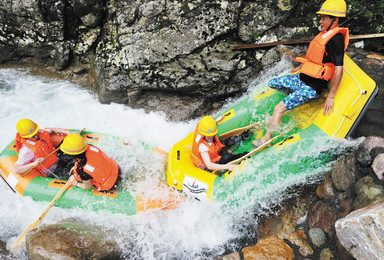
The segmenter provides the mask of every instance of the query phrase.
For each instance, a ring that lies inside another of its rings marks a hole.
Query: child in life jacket
[[[192,148],[192,161],[197,167],[214,171],[217,170],[227,170],[232,171],[238,166],[236,165],[228,163],[243,156],[248,153],[246,152],[239,154],[233,154],[228,151],[228,148],[235,143],[243,140],[247,138],[250,133],[247,131],[238,136],[226,139],[223,144],[217,135],[218,130],[217,127],[217,122],[219,122],[225,117],[221,116],[216,120],[210,116],[205,116],[200,121],[195,130]]]

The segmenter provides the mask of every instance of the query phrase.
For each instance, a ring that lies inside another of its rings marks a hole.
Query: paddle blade
[[[35,229],[39,226],[42,220],[42,219],[39,218],[30,224],[21,234],[10,247],[10,249],[14,249],[18,248],[22,245],[28,231]]]
[[[67,182],[60,190],[47,207],[44,211],[39,217],[39,218],[30,224],[16,240],[10,247],[10,249],[14,249],[20,247],[26,236],[27,232],[38,227],[42,221],[45,216],[52,207],[61,196],[67,189],[71,184],[70,182]]]
[[[168,155],[168,153],[160,148],[156,147],[153,149],[153,151],[163,155]]]

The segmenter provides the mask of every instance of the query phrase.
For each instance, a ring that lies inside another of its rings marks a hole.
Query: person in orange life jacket
[[[260,139],[253,141],[254,148],[259,147],[270,139],[274,130],[281,125],[282,118],[284,112],[302,104],[307,101],[312,101],[318,98],[320,93],[327,88],[329,82],[329,92],[325,102],[322,107],[324,116],[330,115],[333,111],[335,94],[341,80],[343,73],[343,60],[344,54],[349,42],[349,35],[348,28],[339,27],[340,19],[346,16],[346,4],[344,0],[326,0],[317,13],[321,16],[319,21],[321,32],[311,41],[305,58],[298,57],[294,59],[302,64],[292,70],[290,75],[280,77],[272,79],[268,84],[269,87],[283,91],[292,92],[275,106],[266,134]],[[292,74],[298,71],[301,73]]]
[[[220,170],[224,169],[232,171],[238,166],[227,163],[237,159],[248,153],[234,154],[227,152],[228,147],[247,138],[249,134],[249,130],[238,136],[231,137],[221,142],[219,138],[216,134],[218,132],[217,125],[225,116],[220,116],[217,120],[209,116],[205,116],[200,121],[196,128],[194,136],[194,141],[192,147],[192,159],[194,164],[199,168],[211,170]]]
[[[17,174],[23,174],[33,167],[35,167],[44,176],[48,176],[56,167],[58,159],[56,154],[51,155],[49,158],[45,159],[55,148],[52,144],[51,137],[52,134],[61,134],[66,135],[70,133],[68,130],[57,128],[52,128],[45,130],[39,129],[39,126],[30,119],[20,119],[16,125],[17,132],[15,140],[16,144],[16,149],[19,155],[15,165],[14,172]]]
[[[84,140],[83,137],[78,134],[71,134],[66,136],[60,146],[60,150],[67,155],[71,156],[76,159],[70,172],[70,176],[68,180],[70,182],[75,186],[84,189],[90,189],[94,186],[98,189],[104,191],[114,189],[117,183],[119,175],[119,168],[116,162],[110,158],[102,151],[98,148],[92,145],[87,145]]]

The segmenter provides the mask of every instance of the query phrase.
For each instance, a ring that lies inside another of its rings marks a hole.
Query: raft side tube
[[[363,112],[365,107],[372,101],[377,91],[376,82],[366,74],[362,69],[357,66],[349,56],[345,54],[344,57],[344,65],[343,76],[335,96],[333,112],[330,115],[324,116],[321,109],[317,117],[314,122],[317,126],[330,136],[345,138],[349,134],[351,134],[359,120],[358,119]]]

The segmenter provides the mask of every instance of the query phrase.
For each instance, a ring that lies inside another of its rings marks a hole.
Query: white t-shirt
[[[29,147],[23,144],[22,144],[21,148],[19,151],[19,155],[18,160],[14,163],[20,165],[24,165],[30,162],[36,161],[37,159],[35,155],[34,154],[33,150]],[[51,134],[51,129],[44,130],[47,131]]]
[[[14,163],[20,165],[24,165],[37,160],[37,158],[34,154],[33,150],[29,147],[23,144],[20,150],[19,151],[19,155],[18,160]],[[52,172],[56,169],[57,165],[57,162],[54,163],[54,164],[47,169],[42,169],[43,172],[49,177],[50,177]]]
[[[199,147],[199,151],[200,153],[205,152],[209,152],[209,148],[203,143],[200,143]],[[210,147],[212,144],[212,142],[207,142],[207,143]]]
[[[29,147],[23,144],[20,150],[19,151],[19,155],[18,160],[14,163],[20,165],[24,165],[32,161],[38,160],[34,154],[33,150]]]
[[[18,160],[14,163],[20,165],[24,165],[37,160],[37,158],[31,148],[23,144],[22,145],[19,151],[19,155]],[[54,171],[57,166],[57,161],[56,163],[52,165],[49,169],[43,169],[43,171],[48,177],[52,171]],[[51,133],[51,131],[49,128],[48,132]]]

